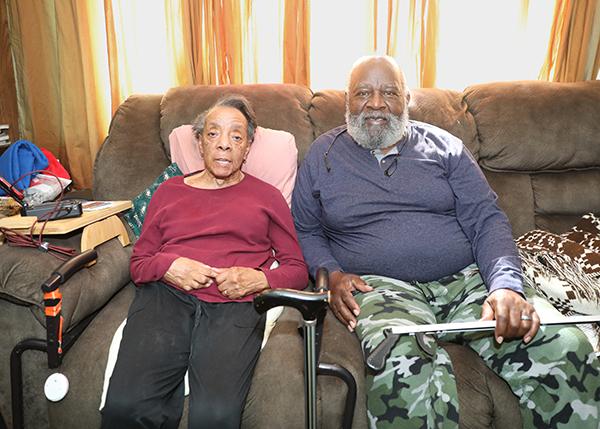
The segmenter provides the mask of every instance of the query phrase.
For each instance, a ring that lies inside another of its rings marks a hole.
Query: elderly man
[[[557,328],[541,327],[537,313],[526,297],[535,292],[523,287],[520,262],[507,218],[497,205],[496,196],[461,141],[440,128],[408,119],[409,94],[402,71],[390,57],[368,57],[357,61],[350,74],[346,96],[346,124],[321,135],[314,143],[300,168],[293,196],[292,209],[301,246],[312,275],[321,265],[330,271],[331,308],[339,320],[357,334],[367,354],[382,341],[385,326],[496,319],[495,334],[460,334],[459,339],[477,352],[492,370],[506,380],[520,400],[525,428],[599,428],[600,368],[584,335],[575,327]],[[374,428],[458,427],[459,414],[457,392],[449,356],[441,347],[430,357],[419,349],[413,337],[405,335],[393,349],[382,373],[367,375],[369,421]]]

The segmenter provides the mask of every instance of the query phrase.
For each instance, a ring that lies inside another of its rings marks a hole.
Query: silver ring
[[[227,289],[224,291],[223,290],[223,295],[228,296],[229,292]]]
[[[529,316],[525,315],[521,315],[521,320],[524,321],[532,321],[532,318]]]

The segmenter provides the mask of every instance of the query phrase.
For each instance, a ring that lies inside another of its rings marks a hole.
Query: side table
[[[88,250],[113,238],[117,237],[123,247],[129,245],[130,241],[125,227],[117,214],[132,207],[131,201],[109,201],[105,202],[94,202],[101,208],[86,209],[84,204],[82,216],[74,218],[68,218],[48,221],[43,231],[44,235],[56,235],[65,234],[83,227],[81,239],[81,252]],[[0,218],[0,227],[10,228],[22,233],[27,233],[38,218],[29,216],[14,215],[9,217]],[[39,234],[44,223],[40,221],[34,227],[33,234]]]

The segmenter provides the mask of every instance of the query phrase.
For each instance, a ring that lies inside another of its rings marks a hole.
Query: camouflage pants
[[[439,340],[460,342],[469,346],[482,357],[487,366],[506,380],[519,399],[524,428],[600,428],[600,364],[584,334],[576,326],[542,326],[534,339],[526,345],[520,340],[505,341],[501,346],[495,343],[492,331],[443,335]],[[435,351],[432,358],[419,348],[413,336],[403,336],[391,352],[383,371],[377,374],[367,373],[367,406],[371,428],[457,428],[459,412],[456,386],[449,356],[443,348],[433,345]],[[356,299],[361,308],[356,331],[366,354],[382,341],[384,327],[418,324],[475,321],[480,318],[481,306],[488,294],[475,264],[454,275],[429,283],[406,282],[379,276],[366,275],[362,278],[375,289],[370,292],[356,295]],[[532,288],[526,287],[526,294],[542,318],[555,311],[551,305],[535,294]]]

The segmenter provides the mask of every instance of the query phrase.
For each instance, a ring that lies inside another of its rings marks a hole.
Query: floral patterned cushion
[[[160,174],[150,186],[133,199],[132,203],[133,205],[131,209],[125,213],[124,218],[130,227],[136,238],[140,235],[146,212],[152,196],[160,184],[172,177],[184,175],[183,174],[176,163],[172,163]]]

